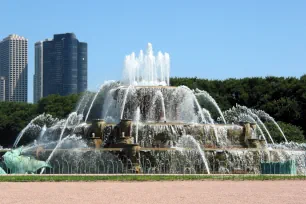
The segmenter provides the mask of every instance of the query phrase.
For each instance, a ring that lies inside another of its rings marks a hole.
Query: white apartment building
[[[12,34],[0,41],[0,76],[4,82],[4,91],[0,92],[0,93],[4,94],[5,101],[27,102],[27,98],[28,66],[28,52],[27,54],[28,46],[28,40],[21,36],[15,35],[17,34]]]

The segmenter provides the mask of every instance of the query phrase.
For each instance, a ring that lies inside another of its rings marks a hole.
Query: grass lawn
[[[159,175],[157,174],[153,175],[143,174],[145,175],[137,174],[116,174],[114,175],[4,175],[0,176],[0,182],[33,182],[37,181],[44,182],[74,181],[171,181],[186,180],[184,181],[193,180],[231,180],[235,181],[252,180],[306,180],[306,175],[249,175],[251,174],[245,175],[240,174],[236,175],[186,175],[188,174],[182,175]]]

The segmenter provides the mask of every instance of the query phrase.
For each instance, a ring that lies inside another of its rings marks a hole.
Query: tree
[[[288,142],[292,141],[300,143],[305,143],[306,141],[304,138],[304,134],[302,128],[294,125],[282,122],[278,122],[278,124],[284,133],[288,141]],[[275,143],[285,142],[285,141],[281,133],[277,127],[272,123],[265,123],[265,125],[269,131]]]
[[[66,96],[54,95],[50,95],[38,101],[38,114],[46,113],[61,119],[67,117],[74,109],[78,100],[79,100],[80,96],[79,94],[73,94]]]
[[[13,144],[18,134],[31,120],[33,118],[37,116],[37,106],[33,104],[22,103],[12,102],[1,102],[0,105],[0,144],[3,146],[9,146]]]

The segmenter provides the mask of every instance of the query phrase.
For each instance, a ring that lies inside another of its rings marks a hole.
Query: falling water
[[[85,122],[87,122],[87,120],[93,105],[98,95],[102,89],[103,85],[102,85],[97,92],[94,97],[91,103],[85,118]]]
[[[57,145],[56,146],[51,153],[46,161],[46,163],[49,163],[54,154],[56,149],[66,140],[70,138],[70,136],[65,137],[63,140],[58,141]],[[45,170],[45,168],[42,168],[40,174],[43,174]]]
[[[102,110],[101,115],[104,120],[109,122],[111,121],[113,122],[117,120],[115,119],[119,120],[119,115],[121,111],[122,110],[118,110],[117,103],[118,105],[118,101],[115,100],[114,97],[115,94],[121,92],[119,91],[125,87],[118,84],[119,83],[114,81],[111,83],[109,83],[108,87],[106,87],[104,99],[102,107]]]
[[[90,99],[91,99],[93,94],[91,92],[87,91],[83,94],[83,95],[81,99],[78,104],[78,105],[75,111],[76,112],[79,114],[84,114],[84,112]]]
[[[286,143],[288,143],[288,141],[284,133],[278,124],[274,119],[273,117],[269,117],[269,118],[275,125],[279,130],[280,131],[282,135],[285,140]]]
[[[85,122],[87,122],[88,117],[95,101],[100,92],[104,89],[104,87],[110,86],[112,84],[116,82],[112,80],[111,80],[109,81],[104,82],[104,84],[100,86],[99,90],[97,92],[93,98],[92,102],[91,103],[85,118]]]
[[[186,86],[181,86],[176,90],[184,90],[185,94],[187,94],[186,98],[187,96],[187,98],[191,97],[189,98],[193,99],[193,103],[195,104],[198,111],[198,115],[200,115],[201,119],[201,123],[206,123],[205,118],[203,114],[202,109],[194,93]],[[188,107],[183,107],[186,108],[190,108]]]
[[[156,99],[152,101],[154,102],[154,104],[157,99],[157,97],[160,99],[161,103],[163,117],[163,121],[166,121],[166,115],[165,104],[163,95],[161,91],[159,89],[155,94]]]
[[[257,115],[253,113],[253,112],[249,110],[248,112],[251,116],[255,118],[255,120],[257,120],[262,126],[265,130],[269,137],[273,145],[274,143],[274,142],[272,138],[272,137],[264,124]]]
[[[251,110],[260,117],[263,117],[268,120],[272,121],[275,126],[277,127],[284,139],[287,144],[288,142],[288,141],[284,133],[276,121],[275,121],[273,117],[272,117],[268,114],[261,110]]]
[[[205,153],[201,147],[199,143],[199,142],[196,141],[193,136],[189,135],[183,135],[180,139],[180,140],[177,145],[176,149],[178,149],[180,151],[184,150],[186,148],[190,148],[190,145],[188,145],[188,141],[191,142],[200,154],[203,161],[208,174],[210,174],[210,171],[208,165],[207,160],[205,156]]]
[[[28,122],[28,125],[20,132],[15,141],[13,145],[13,147],[16,147],[24,134],[32,125],[34,121],[43,117],[45,117],[45,115],[43,114],[41,115],[40,115],[31,120],[29,124]]]
[[[248,115],[250,114],[242,113],[244,114],[240,114],[239,117],[238,121],[236,122],[242,121],[246,121],[251,122],[257,124],[257,127],[260,133],[264,139],[267,146],[268,144],[267,140],[261,128],[252,116]]]
[[[195,91],[196,93],[194,94],[198,97],[201,97],[202,96],[212,104],[213,104],[215,108],[216,108],[220,115],[225,125],[226,123],[226,121],[222,112],[216,101],[215,101],[213,97],[211,97],[209,93],[203,90],[196,89]]]
[[[167,121],[166,114],[165,106],[164,99],[162,92],[160,90],[160,95],[161,99],[162,109],[163,113],[164,121]]]
[[[47,129],[46,125],[44,125],[40,133],[38,141],[39,140],[41,140],[41,137],[42,139]]]
[[[52,157],[54,153],[57,149],[62,143],[65,140],[63,139],[62,141],[62,137],[64,133],[67,126],[71,119],[77,117],[77,113],[76,112],[72,112],[72,114],[71,112],[66,120],[61,132],[58,142],[54,149],[53,149],[51,153],[46,161],[48,163]],[[40,174],[42,174],[44,172],[45,168],[42,169]]]
[[[74,133],[76,129],[76,128],[81,127],[86,125],[86,122],[81,123],[81,122],[83,118],[83,114],[79,114],[78,116],[77,114],[77,122],[74,127],[72,133]]]
[[[194,101],[196,105],[198,110],[198,114],[200,114],[202,124],[203,123],[207,122],[205,120],[205,119],[204,115],[202,111],[202,109],[195,95],[193,93],[192,95],[194,99]]]
[[[63,135],[66,128],[68,124],[71,120],[73,118],[77,117],[77,113],[76,112],[72,112],[72,114],[71,112],[66,120],[60,135],[59,140],[60,142],[61,140]]]
[[[78,112],[83,103],[86,98],[89,98],[85,96],[88,94],[86,92],[82,97],[75,111],[75,112],[79,113]]]
[[[123,119],[123,116],[126,102],[129,91],[132,86],[133,85],[129,85],[127,89],[126,90],[122,104],[121,110],[120,119]]]
[[[243,106],[236,104],[236,107],[232,107],[232,108],[224,112],[224,116],[225,115],[227,116],[225,117],[233,122],[238,122],[242,121],[240,120],[242,116],[246,116],[248,115],[252,118],[259,123],[258,129],[260,124],[261,125],[267,133],[272,143],[274,144],[274,142],[269,132],[264,124],[257,115],[253,113],[251,109],[250,109],[245,106]],[[264,135],[263,132],[262,133],[261,131],[262,135]]]
[[[214,122],[211,116],[209,111],[204,108],[202,110],[203,114],[207,116],[207,120],[205,121],[208,121],[209,124],[213,124],[212,125],[216,139],[217,143],[219,143],[219,138],[216,127],[215,128]]]
[[[137,107],[135,118],[136,124],[136,130],[135,139],[135,143],[138,143],[138,132],[139,128],[140,114],[140,109],[141,108]]]

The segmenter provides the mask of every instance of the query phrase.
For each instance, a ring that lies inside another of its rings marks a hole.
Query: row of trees
[[[218,80],[212,80],[193,78],[171,78],[170,84],[174,86],[185,85],[192,89],[199,89],[208,91],[219,105],[222,110],[226,110],[237,104],[244,105],[248,107],[263,110],[272,116],[278,121],[283,121],[279,123],[283,129],[289,140],[304,142],[305,137],[303,132],[306,132],[306,75],[299,78],[270,77],[262,78],[257,77],[253,78]],[[69,113],[73,111],[80,97],[80,93],[67,96],[51,95],[40,100],[37,104],[33,104],[9,102],[0,102],[0,143],[3,147],[12,145],[19,132],[35,117],[40,114],[45,113],[51,114],[54,117],[61,118],[65,118]],[[267,124],[273,133],[275,141],[282,141],[282,137],[272,125]],[[98,112],[94,110],[98,107],[93,107],[93,113]],[[216,119],[217,113],[213,113]]]
[[[212,80],[193,78],[172,78],[170,84],[174,86],[185,85],[192,89],[196,89],[196,88],[207,91],[216,101],[222,110],[226,110],[237,104],[264,111],[274,117],[276,121],[280,121],[300,127],[306,133],[306,75],[304,75],[299,78],[291,77],[286,78],[282,77],[267,77],[263,78],[259,77],[236,79],[232,78],[224,80]]]
[[[12,102],[0,102],[0,145],[7,147],[11,146],[14,142],[19,132],[34,118],[42,113],[46,113],[50,114],[55,117],[60,118],[65,118],[74,108],[79,98],[79,95],[73,94],[74,95],[67,96],[51,95],[47,97],[40,100],[37,104],[33,104]]]

